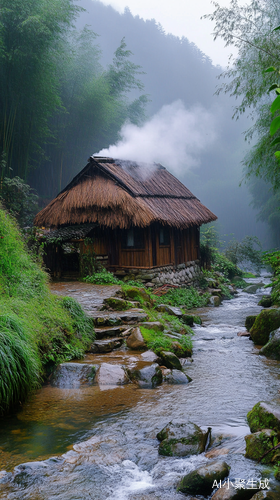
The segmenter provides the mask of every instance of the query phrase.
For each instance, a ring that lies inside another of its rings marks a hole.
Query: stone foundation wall
[[[147,286],[156,287],[165,284],[172,284],[182,286],[192,285],[198,278],[201,272],[199,264],[199,260],[196,260],[174,266],[174,265],[163,266],[149,270],[137,269],[130,269],[126,274],[124,280],[131,279],[143,281]],[[123,276],[125,273],[122,271],[115,273]]]

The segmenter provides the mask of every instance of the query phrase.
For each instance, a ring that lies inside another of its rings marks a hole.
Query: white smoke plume
[[[151,118],[141,127],[128,123],[123,126],[120,133],[122,139],[114,145],[110,145],[108,149],[104,149],[95,154],[99,156],[111,157],[116,159],[129,160],[144,164],[149,164],[154,162],[162,164],[175,173],[179,174],[200,164],[200,154],[216,140],[215,125],[215,120],[214,115],[199,105],[193,107],[188,110],[180,99],[171,104],[163,106],[160,111]]]

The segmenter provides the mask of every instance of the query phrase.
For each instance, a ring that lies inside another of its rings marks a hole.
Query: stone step
[[[90,314],[90,317],[93,318],[95,326],[98,327],[113,326],[117,326],[123,324],[134,324],[142,322],[148,320],[148,315],[141,309],[137,309],[133,308],[126,311],[115,312],[113,313],[109,313],[105,311],[97,311]]]
[[[124,338],[122,337],[114,337],[116,338],[112,338],[103,340],[98,340],[93,343],[90,348],[89,352],[94,353],[106,353],[111,352],[115,349],[119,348],[122,344],[124,342]]]
[[[111,326],[96,328],[95,329],[96,338],[97,340],[111,337],[122,336],[123,332],[125,332],[126,329],[127,331],[127,325],[119,325],[117,326]]]

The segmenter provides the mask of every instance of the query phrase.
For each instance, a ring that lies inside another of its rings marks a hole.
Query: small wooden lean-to
[[[152,269],[164,266],[175,266],[199,259],[199,227],[203,224],[216,220],[216,216],[197,199],[186,187],[160,164],[145,165],[132,162],[100,157],[90,157],[86,166],[46,207],[37,214],[34,222],[37,227],[51,228],[46,239],[51,242],[46,259],[46,264],[56,276],[68,272],[70,259],[64,254],[62,247],[58,249],[54,242],[77,242],[76,261],[86,251],[85,238],[92,238],[94,251],[97,257],[106,267],[115,272],[123,273],[138,269]],[[79,268],[72,255],[72,270]]]

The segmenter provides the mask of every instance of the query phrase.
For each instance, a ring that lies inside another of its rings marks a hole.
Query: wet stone
[[[257,432],[263,429],[272,429],[276,431],[276,432],[280,432],[280,407],[279,403],[273,402],[258,402],[247,415],[247,419],[249,424],[250,430],[253,433]]]
[[[162,380],[162,374],[161,370],[158,365],[154,363],[154,364],[139,370],[137,369],[133,369],[127,370],[128,375],[131,381],[135,382],[140,388],[153,388],[161,384]]]
[[[228,486],[227,481],[226,479],[226,484],[217,490],[212,497],[211,500],[248,500],[252,499],[252,495],[254,495],[256,491],[257,490],[247,489],[236,489],[233,485],[229,484]]]
[[[171,315],[178,316],[176,317],[181,317],[184,315],[179,307],[175,307],[164,304],[162,304],[155,307],[156,311],[161,312],[165,312]]]
[[[181,456],[196,455],[202,453],[205,449],[206,444],[210,430],[209,428],[207,432],[202,431],[197,425],[191,422],[171,421],[157,435],[157,437],[161,442],[159,446],[159,454],[166,456]]]
[[[97,381],[100,386],[117,386],[127,384],[129,381],[124,370],[121,366],[117,365],[113,365],[108,363],[102,363],[98,372],[97,377]]]
[[[163,382],[170,384],[176,385],[177,384],[187,384],[193,380],[181,371],[175,369],[173,370],[164,370],[163,373]]]
[[[213,485],[214,481],[218,482],[228,476],[230,468],[226,462],[211,462],[211,463],[201,467],[193,471],[184,477],[181,481],[178,487],[178,491],[188,494],[204,495],[205,496],[211,494],[213,490]]]
[[[265,344],[259,352],[260,355],[263,355],[271,359],[278,360],[280,360],[280,328],[278,328],[278,329],[271,333],[269,337],[269,341]]]
[[[142,349],[146,349],[146,344],[139,328],[140,327],[137,327],[132,329],[131,334],[127,337],[126,344],[127,342],[127,347],[131,349],[137,349],[135,350]]]
[[[160,354],[160,359],[161,357],[164,366],[171,369],[182,370],[182,366],[179,359],[178,358],[174,353],[166,351],[162,351]]]
[[[89,385],[93,383],[96,373],[97,366],[92,364],[86,364],[70,362],[68,363],[63,363],[59,365],[52,376],[50,381],[52,386],[57,387],[63,389],[71,389],[78,388],[82,385]]]
[[[158,357],[153,351],[149,350],[141,354],[141,356],[145,362],[146,361],[154,362],[159,359],[158,358]]]
[[[267,464],[271,462],[277,450],[269,451],[278,444],[278,440],[277,433],[270,429],[262,429],[261,431],[245,436],[246,446],[246,450],[245,457],[250,459],[259,461]]]
[[[119,348],[122,344],[124,342],[124,338],[122,337],[117,337],[119,338],[114,338],[103,340],[99,340],[94,342],[91,347],[90,350],[91,353],[106,353],[111,352],[115,349]]]
[[[255,294],[259,288],[261,288],[263,285],[263,283],[256,283],[258,284],[254,284],[250,285],[247,287],[243,289],[243,292],[251,294]]]
[[[99,328],[95,328],[95,332],[96,336],[97,339],[101,339],[105,337],[114,337],[114,336],[122,334],[127,328],[128,327],[121,325],[123,326],[107,327]]]

